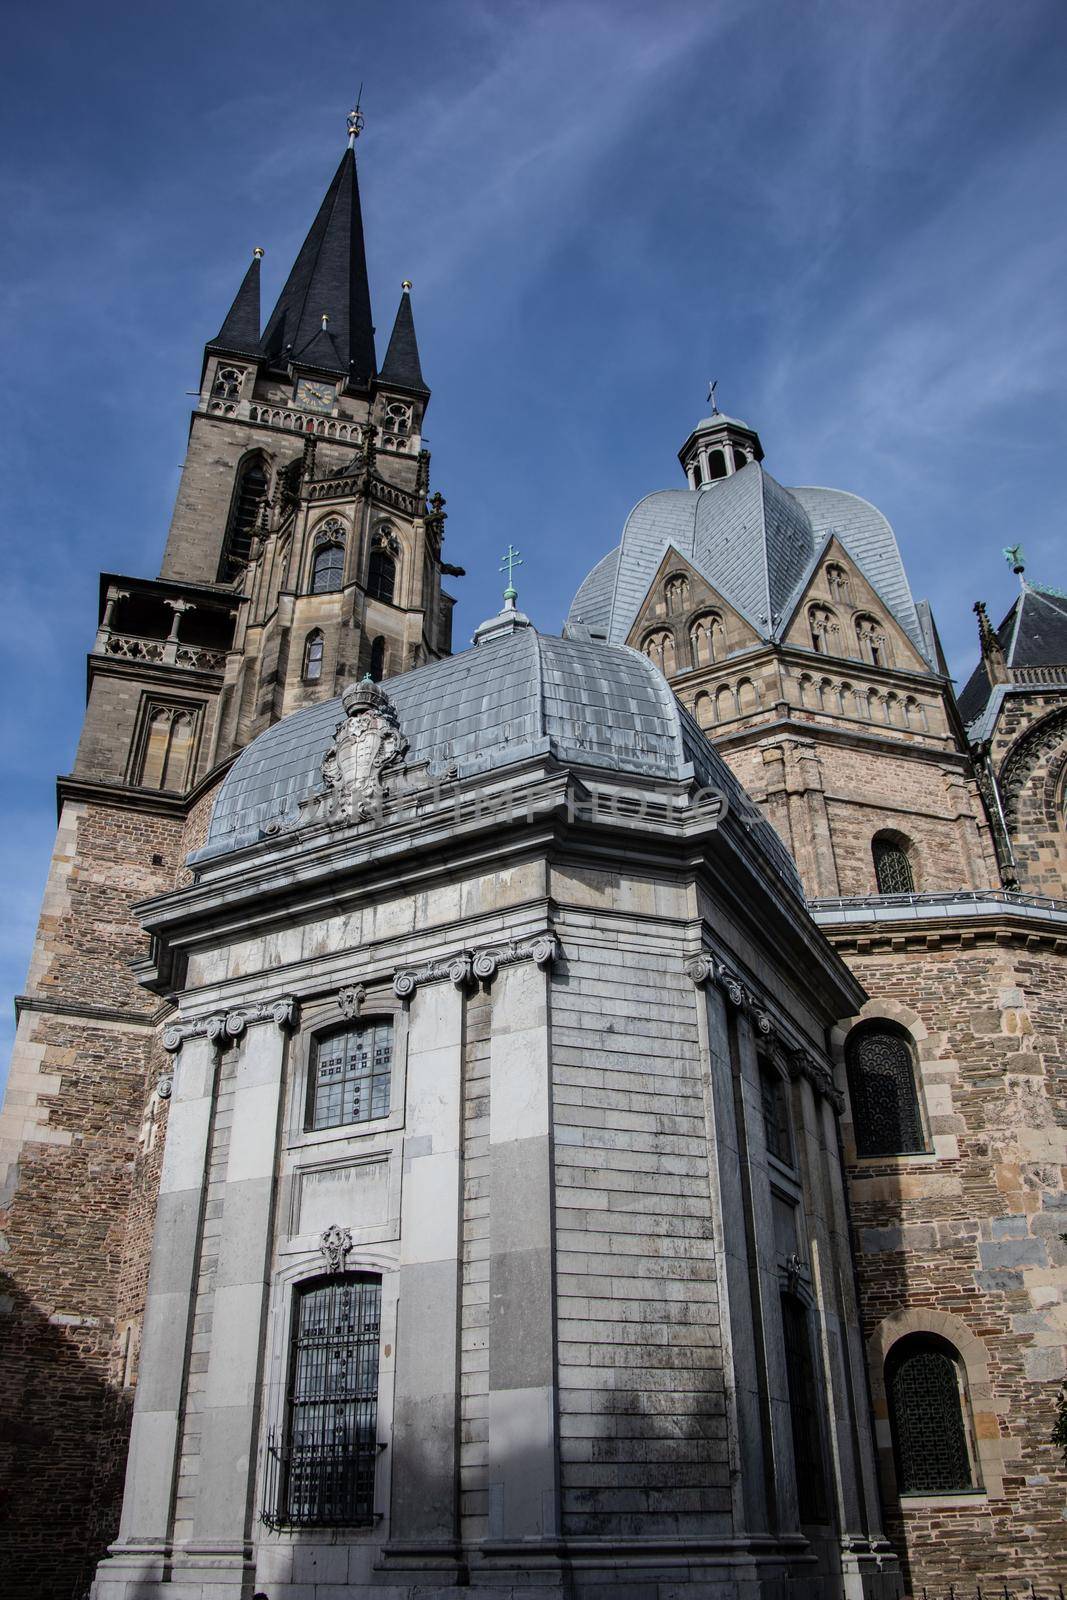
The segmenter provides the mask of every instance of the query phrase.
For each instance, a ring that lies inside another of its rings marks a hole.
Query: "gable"
[[[818,649],[822,653],[841,659],[865,661],[872,665],[928,673],[929,666],[906,631],[837,537],[831,535],[781,635],[784,643],[807,650]],[[813,625],[811,613],[813,607],[818,615]]]
[[[626,643],[644,652],[669,678],[692,671],[763,642],[760,635],[735,607],[728,602],[675,546],[668,547],[626,638]]]

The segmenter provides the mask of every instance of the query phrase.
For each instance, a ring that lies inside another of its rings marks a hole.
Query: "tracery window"
[[[694,619],[690,627],[690,639],[693,664],[697,667],[710,664],[721,658],[723,651],[724,631],[721,618],[715,613],[707,613]]]
[[[322,674],[324,647],[324,637],[321,631],[315,630],[308,635],[305,642],[302,677],[305,682],[318,682]]]
[[[273,1520],[296,1526],[355,1526],[373,1523],[375,1470],[378,1454],[377,1425],[381,1295],[381,1278],[357,1273],[297,1289],[289,1378],[287,1427],[280,1496]]]
[[[333,542],[320,546],[313,559],[311,592],[317,594],[337,591],[342,588],[344,569],[344,548],[343,544]]]
[[[926,1149],[918,1097],[915,1064],[910,1043],[902,1033],[882,1023],[859,1028],[849,1038],[846,1050],[846,1070],[857,1154],[861,1157],[917,1153]]]
[[[664,629],[655,631],[646,636],[642,646],[643,651],[655,664],[665,676],[670,676],[675,672],[676,664],[675,646],[673,636],[669,630]]]
[[[231,401],[239,400],[243,377],[243,372],[239,369],[233,367],[225,366],[217,369],[212,388],[213,397]]]
[[[268,481],[265,460],[257,453],[246,458],[238,467],[220,562],[219,581],[231,582],[248,563],[260,511],[267,494]]]
[[[907,894],[914,893],[915,888],[913,871],[906,847],[896,835],[878,834],[872,840],[872,855],[877,885],[879,894]]]
[[[885,667],[888,663],[888,650],[884,626],[876,617],[862,614],[856,617],[855,622],[857,641],[861,657],[870,664],[877,667]]]
[[[813,648],[818,652],[826,654],[837,653],[835,648],[836,640],[839,630],[835,615],[827,606],[811,605],[808,612],[809,625]]]
[[[313,1130],[350,1125],[389,1115],[394,1042],[392,1021],[386,1019],[368,1021],[318,1037],[313,1043],[308,1100],[307,1128]]]
[[[688,603],[689,593],[689,581],[685,575],[676,575],[667,580],[664,591],[666,604],[668,613],[674,613],[685,609]]]
[[[819,1421],[818,1393],[811,1344],[809,1311],[799,1296],[786,1292],[780,1299],[799,1517],[801,1523],[822,1522],[827,1515],[822,1439]]]
[[[396,582],[396,562],[388,550],[380,546],[372,550],[369,561],[368,580],[368,593],[371,597],[390,603],[394,601]]]
[[[404,438],[410,433],[412,416],[411,407],[402,402],[392,401],[387,404],[383,424],[383,432],[394,437],[394,439]]]
[[[886,1385],[898,1489],[901,1494],[932,1494],[965,1491],[976,1487],[968,1441],[965,1376],[959,1354],[951,1344],[935,1335],[915,1334],[902,1339],[890,1350],[886,1363]]]
[[[166,792],[183,792],[187,787],[190,779],[198,712],[193,708],[158,703],[148,705],[145,717],[137,773],[134,781],[141,787]]]

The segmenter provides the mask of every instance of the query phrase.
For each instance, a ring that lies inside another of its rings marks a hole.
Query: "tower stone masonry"
[[[647,495],[578,591],[561,638],[537,631],[508,585],[503,608],[453,657],[443,510],[421,434],[428,400],[406,282],[382,365],[377,366],[356,168],[357,115],[341,161],[265,327],[257,250],[204,362],[175,511],[157,579],[103,575],[83,731],[72,773],[59,779],[59,828],[0,1123],[0,1585],[11,1596],[107,1600],[408,1600],[431,1593],[649,1600],[896,1596],[1061,1580],[1067,1564],[1063,1452],[1050,1441],[1064,1372],[1067,772],[1067,599],[1028,580],[1018,547],[1019,598],[997,629],[978,605],[980,664],[957,699],[928,604],[915,601],[892,527],[855,493],[778,485],[753,427],[713,409],[679,451],[686,486]]]

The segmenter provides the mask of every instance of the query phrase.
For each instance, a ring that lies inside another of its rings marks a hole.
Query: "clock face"
[[[332,410],[336,397],[336,389],[333,384],[301,378],[296,383],[294,397],[297,404],[317,411],[327,412]]]

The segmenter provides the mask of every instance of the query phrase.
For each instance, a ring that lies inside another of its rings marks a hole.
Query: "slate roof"
[[[280,363],[292,362],[366,381],[374,376],[376,369],[372,319],[354,150],[348,148],[343,157],[263,333],[262,344],[270,360]],[[329,319],[325,334],[322,328],[323,312]]]
[[[626,639],[668,547],[673,546],[764,638],[781,638],[827,540],[835,534],[925,658],[931,660],[931,642],[921,624],[889,521],[868,502],[847,492],[822,488],[785,489],[755,460],[736,473],[698,490],[682,489],[655,492],[638,503],[626,521],[620,545],[601,560],[580,586],[570,609],[567,625],[580,624],[618,644]]]
[[[1067,666],[1067,596],[1027,583],[995,632],[1008,667]],[[961,715],[975,738],[985,737],[989,730],[982,726],[984,712],[994,694],[981,659],[958,698]]]
[[[669,780],[689,777],[726,795],[730,813],[776,874],[802,899],[796,867],[772,826],[764,819],[650,660],[631,648],[543,635],[527,624],[486,639],[476,647],[383,683],[398,712],[400,727],[409,742],[408,764],[428,763],[429,777],[440,777],[453,762],[460,779],[503,768],[538,754],[552,754],[569,766]],[[321,761],[344,714],[340,698],[298,711],[262,733],[241,754],[219,788],[205,846],[189,860],[204,861],[257,842],[268,822],[294,823],[300,802],[322,787]]]
[[[382,382],[427,396],[430,392],[423,379],[414,325],[409,287],[404,287],[389,343],[380,374]]]
[[[247,269],[237,293],[219,332],[206,348],[215,353],[261,357],[263,353],[260,341],[260,254],[256,253]]]

